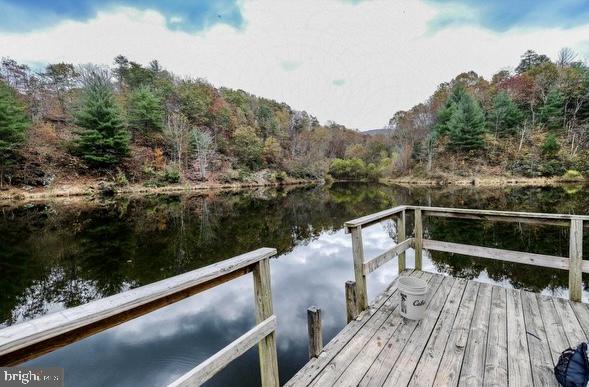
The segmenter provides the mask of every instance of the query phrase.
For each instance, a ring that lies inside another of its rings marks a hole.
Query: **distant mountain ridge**
[[[373,136],[380,135],[390,135],[392,132],[392,130],[387,128],[381,128],[379,129],[372,129],[364,131],[361,132],[361,133]]]

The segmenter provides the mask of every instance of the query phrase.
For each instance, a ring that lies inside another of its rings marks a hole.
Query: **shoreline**
[[[494,187],[517,186],[534,186],[538,187],[559,186],[570,184],[579,184],[584,185],[589,183],[586,179],[578,179],[574,180],[559,178],[537,178],[515,177],[483,177],[461,178],[438,179],[430,178],[419,178],[407,176],[405,177],[381,179],[380,182],[387,185],[391,184],[405,186],[424,186],[437,187],[456,186],[465,187],[469,186],[476,187]]]
[[[109,183],[108,187],[114,187],[114,191],[108,194],[103,194],[100,185],[103,181],[94,181],[84,184],[64,184],[57,187],[42,188],[33,190],[28,190],[20,188],[10,188],[4,191],[0,191],[0,204],[5,203],[10,204],[59,199],[109,197],[131,195],[141,195],[217,191],[237,191],[252,188],[291,187],[324,184],[324,180],[289,179],[283,182],[258,181],[234,183],[226,183],[210,182],[195,184],[177,184],[158,187],[148,187],[138,184],[116,187]],[[559,186],[570,184],[578,184],[582,185],[589,184],[588,180],[568,180],[560,178],[494,177],[452,178],[445,179],[406,177],[379,179],[378,184],[403,186],[408,187],[446,187],[450,186],[463,187],[495,187],[518,186],[534,186],[538,187]],[[337,180],[333,182],[348,182]]]
[[[29,202],[59,199],[85,198],[90,199],[98,197],[113,197],[131,195],[142,195],[176,193],[182,193],[208,191],[237,191],[250,188],[259,188],[307,186],[323,184],[323,180],[315,180],[293,179],[281,183],[271,182],[218,183],[184,184],[169,185],[158,187],[146,187],[142,185],[136,184],[119,187],[114,187],[114,192],[104,195],[99,187],[101,182],[97,181],[90,184],[64,185],[53,188],[45,188],[41,190],[32,192],[22,189],[14,188],[4,191],[0,191],[0,203],[12,204],[16,203],[23,204]]]

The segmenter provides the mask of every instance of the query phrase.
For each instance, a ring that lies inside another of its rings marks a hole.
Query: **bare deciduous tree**
[[[558,56],[556,63],[559,67],[566,67],[570,65],[576,61],[578,56],[577,55],[571,48],[567,47],[563,48],[559,51]]]
[[[210,158],[214,153],[214,143],[213,138],[209,132],[196,128],[191,130],[191,145],[195,156],[199,166],[200,175],[203,180],[207,178],[208,174],[207,171]]]
[[[188,150],[190,131],[190,126],[186,117],[180,113],[174,112],[169,115],[164,130],[164,135],[170,143],[172,147],[172,159],[176,164],[180,172],[181,172],[185,169],[186,157]]]

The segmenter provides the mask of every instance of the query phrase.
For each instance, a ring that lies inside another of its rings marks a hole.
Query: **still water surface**
[[[278,347],[281,382],[288,380],[307,360],[306,309],[313,304],[321,307],[325,343],[345,325],[344,282],[353,278],[350,237],[341,229],[345,221],[400,204],[414,204],[507,210],[588,214],[589,196],[583,187],[482,189],[411,189],[363,184],[337,184],[330,187],[306,187],[289,191],[259,190],[209,195],[149,196],[89,204],[60,202],[0,208],[0,327],[17,323],[195,269],[264,246],[277,248],[279,253],[271,262],[274,309],[278,319]],[[175,379],[255,325],[252,278],[248,275],[30,361],[28,365],[65,367],[66,386],[162,386]],[[427,238],[564,256],[568,254],[568,231],[565,227],[523,225],[433,218],[425,220],[424,228]],[[425,254],[424,270],[556,295],[566,296],[568,276],[560,271],[434,252]],[[212,386],[259,386],[258,351],[254,348],[229,366],[208,383]],[[388,221],[364,230],[365,257],[371,258],[394,245],[394,226]],[[369,298],[375,297],[396,275],[396,259],[368,276]],[[413,251],[408,251],[408,266],[413,265]],[[587,287],[583,293],[586,301],[589,291]]]

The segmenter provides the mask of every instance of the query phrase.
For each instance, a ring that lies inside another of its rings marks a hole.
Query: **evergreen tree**
[[[115,101],[110,80],[107,75],[93,72],[88,76],[87,85],[84,91],[84,102],[82,108],[75,114],[76,124],[83,129],[77,142],[77,151],[88,164],[94,167],[109,167],[117,164],[129,153],[129,135],[124,125],[120,110]]]
[[[458,150],[469,150],[484,148],[484,140],[483,135],[485,131],[485,119],[483,111],[477,102],[467,94],[456,107],[447,125],[448,126],[450,141],[449,145],[451,149]]]
[[[506,92],[500,91],[493,99],[493,105],[492,109],[489,113],[489,126],[494,129],[496,135],[504,135],[513,134],[516,132],[516,128],[521,122],[523,118],[523,114],[516,104]]]
[[[544,63],[550,62],[550,59],[546,55],[542,54],[538,54],[532,50],[528,50],[521,56],[521,60],[519,64],[515,70],[517,74],[521,74],[527,71]]]
[[[131,93],[129,104],[128,118],[130,126],[135,129],[141,130],[146,133],[150,131],[161,131],[163,127],[164,112],[161,99],[148,87],[143,86]]]
[[[545,102],[539,110],[539,117],[541,122],[545,124],[548,129],[558,129],[563,127],[564,113],[565,101],[563,96],[561,92],[557,90],[551,90],[548,94]]]
[[[560,149],[560,146],[557,141],[556,137],[553,133],[549,133],[545,139],[544,143],[542,145],[542,151],[543,155],[548,156],[546,157],[552,158],[556,157]]]
[[[437,119],[435,127],[436,132],[440,135],[448,134],[449,130],[448,124],[457,107],[463,99],[467,94],[465,88],[460,84],[456,84],[452,89],[444,105],[438,113]]]
[[[25,140],[25,132],[28,125],[28,121],[24,113],[24,109],[19,102],[16,97],[13,90],[5,82],[0,81],[0,187],[3,185],[4,175],[6,167],[14,163],[15,156],[18,149]]]

